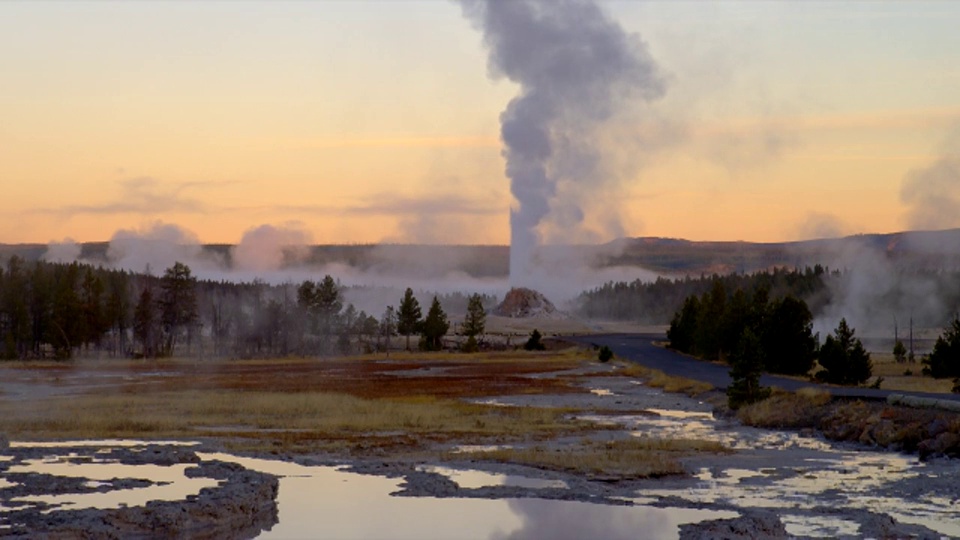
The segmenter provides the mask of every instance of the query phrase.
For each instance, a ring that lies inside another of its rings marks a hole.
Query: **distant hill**
[[[626,238],[595,246],[547,246],[545,252],[576,253],[596,267],[620,266],[639,267],[661,274],[672,275],[726,274],[734,272],[750,272],[778,267],[800,267],[818,264],[837,267],[858,257],[877,256],[910,270],[960,270],[960,228],[940,231],[910,231],[881,234],[864,234],[838,238],[772,243],[729,241],[693,241],[681,239],[650,237]],[[493,278],[507,276],[509,262],[509,247],[498,245],[361,244],[357,245],[313,245],[297,264],[309,266],[344,265],[357,269],[407,272],[429,267],[445,271],[456,270],[475,277]],[[43,244],[0,244],[0,261],[16,255],[30,261],[39,259],[47,249]],[[108,242],[94,242],[81,244],[80,260],[96,264],[106,262]],[[232,246],[224,244],[203,245],[203,252],[216,255],[230,267]]]

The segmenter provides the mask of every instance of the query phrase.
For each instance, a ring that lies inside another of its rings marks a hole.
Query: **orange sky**
[[[452,2],[413,1],[224,3],[0,2],[0,243],[108,240],[118,229],[137,229],[158,221],[176,224],[205,242],[238,242],[244,232],[265,223],[302,230],[315,242],[404,242],[508,243],[511,198],[499,141],[499,114],[518,89],[511,82],[490,80],[481,37]],[[620,206],[629,235],[769,241],[838,234],[902,230],[920,223],[938,227],[960,227],[960,211],[917,221],[924,209],[907,205],[900,192],[911,173],[960,155],[951,138],[960,122],[960,6],[953,3],[818,3],[809,7],[773,2],[726,3],[605,1],[602,6],[628,31],[640,33],[667,79],[667,92],[637,124],[617,127],[642,134],[643,146],[614,141],[610,152],[635,153],[643,164],[607,203]],[[929,181],[931,197],[960,202],[960,177]]]

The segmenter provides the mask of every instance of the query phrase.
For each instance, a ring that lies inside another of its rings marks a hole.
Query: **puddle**
[[[186,476],[185,471],[196,464],[178,464],[163,466],[146,464],[130,465],[91,459],[80,463],[73,462],[74,458],[85,457],[72,453],[64,456],[46,456],[40,459],[26,460],[20,464],[10,466],[5,473],[39,473],[58,477],[87,479],[85,485],[93,489],[112,485],[109,481],[120,479],[133,479],[149,481],[152,485],[137,488],[117,489],[102,492],[32,495],[13,498],[10,502],[23,503],[43,503],[58,506],[58,509],[111,509],[126,506],[142,506],[153,500],[173,501],[185,499],[189,496],[198,494],[201,489],[218,485],[218,480],[203,477],[191,478]],[[0,506],[0,511],[10,509]]]
[[[459,445],[452,448],[451,453],[467,453],[490,452],[498,450],[509,449],[513,447],[510,445]]]
[[[801,514],[791,514],[788,510],[809,511],[824,507],[855,508],[888,515],[903,523],[921,525],[939,533],[953,537],[960,537],[960,514],[954,501],[947,497],[932,495],[913,497],[898,493],[893,484],[911,480],[922,482],[926,474],[926,466],[905,455],[869,452],[843,452],[835,450],[832,458],[804,459],[798,467],[765,470],[758,472],[740,469],[725,470],[715,475],[708,469],[702,469],[694,476],[700,481],[696,487],[679,490],[663,489],[643,490],[639,496],[676,497],[692,502],[706,504],[724,503],[743,508],[747,507],[778,509],[790,534],[824,537],[832,537],[843,534],[857,535],[854,522],[835,518]]]
[[[536,499],[469,499],[390,496],[400,489],[403,479],[349,473],[334,467],[309,467],[290,463],[217,454],[204,454],[202,458],[237,462],[247,468],[281,476],[278,498],[279,523],[260,537],[266,539],[324,538],[353,539],[385,538],[451,539],[482,538],[500,539],[527,538],[577,539],[582,538],[628,539],[645,538],[678,538],[680,524],[737,517],[735,512],[692,509],[613,506],[580,502]],[[456,470],[458,479],[488,485],[493,475]]]
[[[570,486],[564,481],[560,480],[541,479],[521,476],[498,474],[475,470],[466,470],[437,466],[430,466],[419,469],[425,472],[440,474],[455,482],[462,489],[477,489],[485,487],[507,486],[534,489],[549,489],[553,488],[566,489]]]
[[[599,388],[595,388],[597,389],[590,389],[590,393],[591,393],[598,396],[611,396],[616,395],[611,390],[607,389]]]
[[[860,528],[858,523],[847,520],[823,517],[803,516],[784,514],[779,517],[790,535],[820,538],[835,538],[842,535],[853,536],[859,534]]]

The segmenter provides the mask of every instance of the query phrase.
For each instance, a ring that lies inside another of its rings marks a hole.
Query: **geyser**
[[[537,249],[545,240],[565,243],[623,234],[618,208],[609,205],[610,191],[621,177],[630,177],[621,162],[613,166],[610,151],[623,143],[607,133],[613,120],[622,121],[638,101],[657,99],[664,93],[664,84],[644,43],[607,16],[593,0],[460,0],[464,13],[482,32],[489,52],[489,68],[494,77],[504,77],[520,85],[520,91],[500,115],[503,152],[515,204],[511,211],[510,283],[514,286],[536,286]],[[586,221],[590,209],[595,211],[589,222],[602,230],[592,230]],[[602,213],[595,210],[600,201],[608,201]]]

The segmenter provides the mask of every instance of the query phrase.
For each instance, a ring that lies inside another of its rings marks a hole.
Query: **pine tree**
[[[736,351],[731,356],[731,363],[732,367],[730,374],[732,381],[727,390],[728,404],[731,409],[737,409],[742,406],[766,399],[770,394],[770,388],[760,386],[760,379],[764,365],[764,354],[761,341],[751,329],[745,328],[742,333]]]
[[[817,378],[829,383],[845,385],[855,385],[864,383],[872,374],[872,363],[869,355],[858,338],[854,338],[855,330],[849,327],[845,319],[841,319],[840,323],[832,335],[828,335],[820,351],[819,363],[824,369],[816,374]]]
[[[434,296],[426,317],[423,322],[422,326],[424,339],[424,349],[432,351],[438,351],[442,349],[442,340],[449,329],[449,323],[446,315],[442,308],[438,298]]]
[[[467,313],[464,320],[463,327],[463,332],[468,338],[463,347],[464,352],[476,352],[479,347],[477,340],[477,336],[482,335],[485,330],[485,311],[483,306],[482,297],[478,294],[472,294],[468,300]]]
[[[384,337],[385,341],[384,345],[384,349],[389,357],[390,345],[390,339],[397,330],[397,317],[393,306],[387,306],[379,322],[379,334]]]
[[[531,334],[527,341],[524,345],[524,349],[530,351],[540,351],[545,350],[545,346],[542,342],[542,335],[538,329],[534,329]]]
[[[419,329],[421,324],[422,312],[418,301],[414,296],[411,288],[407,288],[399,305],[399,311],[397,317],[397,332],[406,337],[406,350],[410,351],[410,335],[416,333]]]
[[[955,317],[950,325],[938,338],[932,351],[924,361],[926,365],[924,369],[935,378],[951,378],[960,377],[960,318]]]

